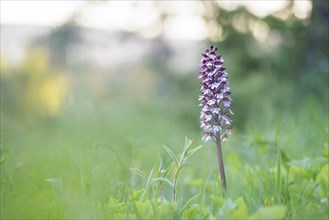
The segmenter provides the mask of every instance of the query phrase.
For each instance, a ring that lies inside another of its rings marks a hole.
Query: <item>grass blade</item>
[[[158,181],[165,182],[172,187],[175,185],[169,180],[170,179],[159,177],[161,178],[155,178],[153,179],[153,183],[157,182]]]
[[[147,178],[146,174],[142,171],[136,168],[130,168],[131,171],[145,179],[147,179]]]
[[[147,181],[145,189],[142,195],[141,200],[144,200],[145,198],[146,193],[149,191],[150,187],[153,174],[154,170],[154,167],[151,171]]]
[[[177,168],[178,166],[178,162],[176,157],[173,151],[168,147],[164,145],[161,146],[164,148],[164,149],[169,155],[173,160],[175,162],[176,166]]]
[[[186,202],[184,206],[180,209],[180,213],[182,213],[185,209],[189,207],[193,201],[194,200],[200,196],[200,193],[198,193],[198,194],[194,196]]]
[[[188,158],[189,157],[201,148],[202,148],[202,145],[199,146],[194,148],[188,152],[187,157]]]

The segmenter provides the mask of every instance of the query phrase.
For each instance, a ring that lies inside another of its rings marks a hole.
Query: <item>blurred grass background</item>
[[[140,181],[130,173],[129,167],[150,170],[159,154],[164,154],[161,144],[172,147],[175,152],[181,152],[186,135],[197,144],[201,144],[198,100],[199,89],[198,70],[198,58],[205,48],[214,43],[224,57],[230,80],[233,100],[233,134],[229,142],[223,146],[229,187],[232,195],[241,195],[247,186],[237,180],[238,176],[247,176],[243,172],[246,166],[271,168],[276,162],[277,144],[282,148],[290,159],[300,160],[321,155],[323,147],[328,141],[328,26],[329,20],[328,1],[312,1],[309,12],[302,16],[295,9],[298,1],[286,1],[284,7],[265,16],[257,15],[246,6],[222,7],[221,2],[196,2],[206,12],[201,15],[208,31],[205,39],[194,41],[168,38],[162,33],[151,39],[145,38],[136,31],[110,31],[87,28],[80,25],[76,14],[61,25],[37,36],[28,43],[24,55],[17,62],[10,59],[10,43],[7,36],[18,35],[27,29],[31,32],[47,28],[43,27],[35,30],[31,27],[1,24],[1,90],[1,218],[103,218],[97,210],[98,201],[106,198],[116,189],[117,184],[128,182],[135,188],[142,187]],[[187,174],[183,177],[181,194],[186,198],[194,193],[203,180],[213,181],[218,173],[213,143],[207,143],[192,159],[192,165],[185,170]],[[166,19],[171,19],[173,15],[164,10],[158,2],[151,2],[160,12],[158,24],[165,26]],[[273,193],[270,188],[261,190],[262,194],[255,198],[258,204],[263,196],[269,196]],[[315,210],[301,210],[300,216],[314,215]]]

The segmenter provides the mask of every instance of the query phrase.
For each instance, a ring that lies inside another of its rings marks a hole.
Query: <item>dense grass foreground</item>
[[[51,219],[134,219],[138,218],[161,219],[225,219],[230,218],[291,219],[328,218],[328,140],[327,113],[316,105],[315,99],[307,99],[301,108],[296,109],[293,114],[273,112],[246,120],[245,129],[236,129],[232,138],[224,147],[224,158],[226,165],[228,188],[227,194],[223,196],[216,165],[215,148],[212,144],[206,144],[187,160],[177,179],[177,201],[173,201],[172,186],[177,169],[173,164],[173,155],[167,153],[161,145],[167,145],[178,159],[182,156],[185,135],[195,140],[192,144],[191,149],[201,144],[197,118],[195,124],[184,123],[180,118],[185,114],[191,117],[189,105],[180,105],[171,99],[172,106],[165,102],[138,104],[129,99],[111,100],[108,105],[66,105],[56,120],[30,121],[21,124],[9,114],[2,113],[1,177],[1,219],[28,219],[32,218]]]

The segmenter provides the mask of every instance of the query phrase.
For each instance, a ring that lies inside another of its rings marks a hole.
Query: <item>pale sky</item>
[[[81,26],[111,30],[140,31],[143,37],[150,38],[157,36],[160,31],[156,24],[160,14],[153,1],[112,1],[108,2],[104,1],[94,1],[90,2],[84,1],[63,1],[48,0],[46,1],[35,1],[25,0],[19,1],[1,0],[1,24],[39,25],[55,27],[62,24],[75,13],[80,12],[78,22]],[[208,32],[207,25],[203,17],[205,10],[200,2],[196,1],[184,1],[180,2],[170,1],[159,1],[157,7],[171,15],[164,23],[164,36],[170,39],[203,40],[208,36]],[[284,0],[248,1],[223,1],[216,1],[219,5],[227,10],[234,10],[240,5],[246,6],[250,12],[258,16],[265,16],[284,7],[288,2]],[[299,18],[304,19],[308,17],[311,11],[312,5],[310,0],[299,0],[295,2],[293,13]]]

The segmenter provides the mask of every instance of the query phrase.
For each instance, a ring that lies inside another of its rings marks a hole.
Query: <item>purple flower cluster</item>
[[[201,94],[199,98],[201,109],[201,113],[200,117],[201,127],[203,130],[203,140],[206,142],[211,139],[215,141],[226,141],[229,134],[231,134],[231,116],[233,113],[231,110],[231,104],[232,100],[230,96],[230,91],[229,84],[227,79],[228,75],[226,71],[222,66],[224,61],[222,56],[216,54],[217,48],[211,45],[210,50],[208,48],[202,55],[202,59],[200,62],[201,71],[200,72],[199,78],[202,79],[201,83]]]

